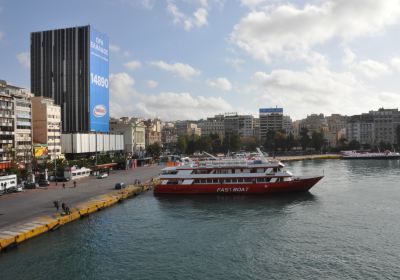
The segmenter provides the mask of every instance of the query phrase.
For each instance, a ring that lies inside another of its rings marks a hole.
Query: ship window
[[[218,183],[218,179],[213,179],[213,183]]]
[[[271,178],[266,178],[266,182],[270,182]]]
[[[240,183],[242,183],[243,182],[243,178],[239,178],[238,181]]]
[[[207,180],[206,179],[202,179],[201,182],[201,183],[205,184],[203,183],[207,183]]]
[[[207,183],[212,183],[212,179],[207,179]]]
[[[228,183],[232,182],[231,181],[231,179],[226,179],[225,181]]]
[[[235,169],[231,169],[233,170],[230,172],[234,174],[235,173]]]
[[[265,182],[265,178],[257,178],[257,182]]]

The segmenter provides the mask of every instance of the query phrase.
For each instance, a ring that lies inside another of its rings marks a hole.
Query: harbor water
[[[285,195],[255,196],[238,195],[230,196],[171,196],[155,197],[149,192],[78,221],[64,226],[58,230],[33,239],[8,252],[0,254],[0,279],[195,279],[397,279],[400,273],[400,161],[394,160],[319,160],[287,163],[288,169],[297,175],[319,175],[324,173],[325,178],[308,193]]]

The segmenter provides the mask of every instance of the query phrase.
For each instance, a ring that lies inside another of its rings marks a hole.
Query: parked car
[[[71,179],[64,177],[60,177],[50,176],[49,179],[49,181],[56,182],[67,182]]]
[[[100,179],[107,178],[108,176],[108,174],[106,173],[102,173],[98,175],[97,178]]]
[[[115,189],[122,189],[126,187],[126,184],[122,182],[118,182],[120,183],[115,184]]]
[[[40,186],[38,185],[40,184],[33,182],[25,182],[24,184],[24,188],[29,189],[34,189]]]
[[[47,180],[43,179],[39,179],[39,181],[37,182],[39,186],[49,186],[50,184],[51,183]]]

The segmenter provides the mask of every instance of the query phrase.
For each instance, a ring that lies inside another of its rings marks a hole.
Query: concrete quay
[[[277,160],[279,160],[283,162],[292,161],[311,160],[333,159],[342,159],[342,155],[338,154],[319,154],[315,155],[311,155],[291,156],[279,156],[274,158]]]
[[[77,187],[73,188],[72,182],[67,182],[65,190],[59,182],[56,187],[54,183],[46,189],[27,190],[22,193],[17,193],[0,197],[0,251],[43,233],[53,230],[65,224],[126,199],[147,190],[151,187],[151,183],[146,183],[139,185],[133,185],[136,179],[142,182],[148,181],[158,175],[161,168],[158,166],[151,166],[125,171],[116,171],[110,174],[109,178],[101,179],[97,179],[93,177],[77,180]],[[61,215],[60,211],[56,211],[52,201],[57,200],[64,202],[70,208],[71,212],[69,215]],[[122,190],[115,190],[114,185],[118,182],[125,182],[129,186]]]

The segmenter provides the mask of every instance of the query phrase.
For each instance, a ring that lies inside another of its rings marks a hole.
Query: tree
[[[311,143],[313,147],[317,151],[321,151],[321,148],[324,146],[325,142],[324,135],[322,131],[318,132],[317,131],[313,131],[311,141]]]
[[[303,150],[306,150],[307,148],[310,144],[310,140],[311,140],[308,134],[308,132],[309,132],[307,128],[303,127],[303,129],[302,127],[299,134],[300,136],[299,141],[301,146]]]
[[[188,140],[187,136],[180,136],[178,139],[177,148],[179,152],[184,154],[187,153],[188,141]]]
[[[283,150],[285,150],[286,146],[286,138],[287,140],[286,132],[282,130],[278,130],[280,131],[276,131],[274,139],[274,144],[275,148]]]
[[[244,137],[240,139],[242,140],[241,141],[242,147],[241,148],[247,151],[251,151],[250,152],[257,150],[255,149],[259,147],[259,142],[257,138],[255,137]]]
[[[161,154],[161,145],[157,142],[153,144],[147,146],[146,151],[151,157],[155,157],[156,158],[160,156]]]
[[[290,131],[289,135],[287,135],[285,143],[285,147],[287,151],[290,151],[292,148],[297,146],[297,144],[293,134]]]
[[[267,151],[271,152],[275,151],[276,147],[276,138],[275,134],[276,134],[275,130],[268,130],[266,136],[266,138],[264,143],[264,147]]]
[[[240,149],[241,144],[239,135],[235,133],[230,133],[226,135],[223,141],[223,144],[224,152],[228,152],[228,151],[232,152],[239,151]]]
[[[356,140],[354,139],[350,141],[348,147],[349,150],[359,150],[360,148],[360,143]]]
[[[211,146],[211,150],[213,153],[217,153],[222,152],[223,148],[222,146],[223,140],[221,136],[217,134],[210,134]]]
[[[212,141],[210,137],[210,136],[205,135],[207,136],[202,136],[197,140],[197,144],[196,145],[198,150],[201,151],[211,152],[212,146]]]
[[[396,134],[397,146],[399,150],[400,146],[400,125],[397,125],[396,128],[396,132],[395,132]]]

